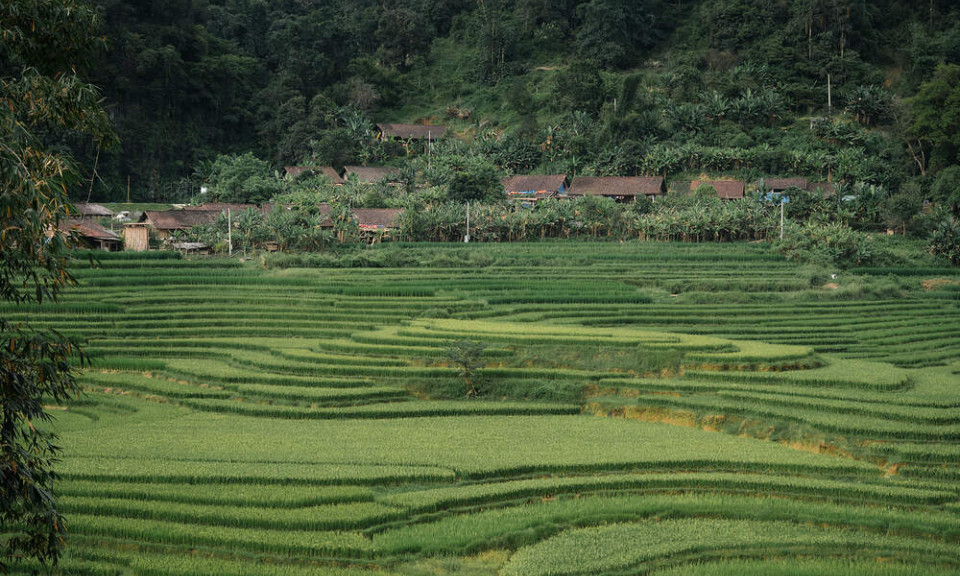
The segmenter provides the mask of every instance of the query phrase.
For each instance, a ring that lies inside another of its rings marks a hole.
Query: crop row
[[[646,396],[636,402],[638,406],[658,406],[676,409],[688,409],[700,413],[741,415],[806,424],[818,430],[869,439],[953,441],[960,439],[960,424],[938,425],[899,421],[879,417],[826,413],[813,407],[801,408],[787,407],[759,402],[746,403],[739,399],[707,396]],[[595,406],[602,409],[607,407],[624,405],[622,399],[600,399],[595,400]]]
[[[785,522],[759,522],[706,519],[677,519],[658,522],[642,522],[573,530],[519,551],[501,572],[505,576],[544,576],[556,574],[592,574],[622,571],[672,556],[709,555],[711,551],[737,550],[742,554],[744,550],[766,553],[778,550],[780,554],[855,555],[866,550],[893,554],[900,558],[911,557],[959,561],[956,547],[923,540],[801,525]]]
[[[459,416],[552,415],[577,414],[581,411],[577,405],[522,402],[480,403],[465,401],[434,401],[392,402],[336,408],[312,408],[215,399],[184,399],[181,404],[202,411],[238,414],[248,416],[294,419],[384,419]]]

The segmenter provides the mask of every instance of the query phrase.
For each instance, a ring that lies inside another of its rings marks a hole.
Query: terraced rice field
[[[100,269],[78,269],[79,284],[56,305],[0,309],[2,314],[83,338],[94,361],[81,377],[86,394],[71,405],[54,407],[64,452],[60,493],[71,533],[65,567],[75,574],[158,575],[360,575],[821,574],[931,575],[960,573],[960,274],[954,269],[869,270],[837,277],[782,261],[763,245],[602,244],[575,242],[493,246],[393,246],[377,248],[408,253],[410,266],[372,269],[265,269],[256,261],[174,259],[162,255],[105,257]],[[483,343],[480,398],[469,398],[446,349],[463,339]]]

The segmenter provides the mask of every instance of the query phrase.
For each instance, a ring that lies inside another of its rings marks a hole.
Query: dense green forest
[[[853,0],[299,0],[90,0],[101,13],[107,47],[90,64],[85,76],[102,88],[107,109],[123,142],[119,148],[99,153],[88,146],[75,151],[93,182],[75,195],[102,201],[125,199],[129,180],[133,200],[182,201],[194,196],[220,156],[252,153],[273,173],[287,164],[407,163],[397,149],[371,141],[374,121],[421,122],[451,125],[457,140],[438,149],[430,173],[417,166],[418,186],[445,185],[458,174],[493,182],[493,175],[529,172],[608,175],[705,173],[746,177],[798,174],[841,183],[860,194],[948,201],[960,182],[960,12],[953,1]]]

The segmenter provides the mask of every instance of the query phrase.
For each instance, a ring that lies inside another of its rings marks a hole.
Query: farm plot
[[[81,376],[86,394],[56,412],[64,452],[59,492],[71,535],[64,567],[77,574],[423,575],[428,574],[697,574],[703,573],[946,574],[960,570],[959,352],[947,339],[960,325],[960,310],[950,293],[929,294],[906,272],[901,283],[918,285],[895,298],[822,289],[808,275],[756,246],[549,243],[515,246],[410,246],[413,255],[434,250],[441,265],[380,269],[267,269],[232,261],[105,257],[100,268],[78,270],[81,283],[54,306],[1,309],[5,315],[83,338],[94,361]],[[467,398],[464,372],[449,350],[453,342],[479,343],[471,377],[480,396]],[[485,265],[457,269],[459,260]]]

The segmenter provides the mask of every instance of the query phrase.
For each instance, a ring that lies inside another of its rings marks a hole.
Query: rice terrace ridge
[[[839,281],[840,289],[821,289],[806,271],[757,245],[550,242],[522,245],[386,245],[366,250],[375,258],[403,252],[417,260],[399,268],[289,268],[223,259],[188,260],[165,252],[104,254],[99,268],[77,269],[80,284],[54,305],[25,310],[6,305],[4,313],[84,338],[94,363],[82,373],[83,397],[58,409],[55,426],[63,445],[59,492],[71,539],[62,567],[79,574],[731,574],[785,571],[807,574],[954,574],[959,563],[957,503],[958,316],[956,282],[926,291],[920,281],[933,270],[877,270]],[[478,397],[464,397],[464,380],[449,358],[449,345],[464,341],[482,342]],[[910,296],[887,297],[893,282]]]
[[[960,574],[960,3],[955,0],[286,0],[2,0],[0,21],[0,573],[21,576],[942,576]]]

